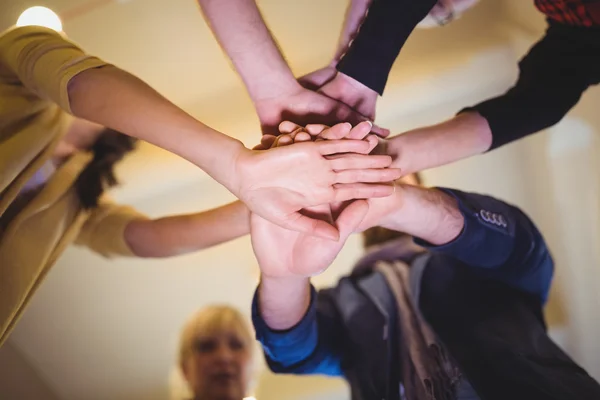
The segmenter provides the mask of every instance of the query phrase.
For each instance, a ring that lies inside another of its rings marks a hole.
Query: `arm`
[[[341,322],[327,290],[316,295],[310,285],[307,274],[313,275],[326,269],[332,263],[350,235],[357,227],[366,214],[368,208],[366,201],[358,200],[353,202],[343,209],[335,222],[341,232],[339,241],[326,240],[299,234],[280,228],[253,214],[251,216],[251,236],[254,252],[261,271],[261,281],[253,303],[253,321],[255,325],[258,339],[263,345],[270,367],[276,372],[299,373],[321,373],[340,376],[340,337],[338,333]],[[329,212],[321,214],[324,218]]]
[[[82,228],[76,241],[77,244],[85,246],[106,257],[119,256],[148,257],[170,257],[204,249],[239,237],[249,232],[249,213],[244,204],[238,201],[206,212],[155,219],[149,219],[132,208],[103,200],[99,206],[92,211]]]
[[[135,255],[139,257],[169,257],[197,251],[230,241],[249,233],[249,211],[241,201],[236,202],[214,209],[200,213],[167,217],[154,220],[142,219],[135,219],[128,223],[124,232],[125,240]]]
[[[339,330],[342,323],[336,310],[330,290],[316,292],[308,279],[295,277],[279,279],[267,277],[263,275],[252,304],[252,316],[257,338],[263,347],[268,365],[274,373],[312,374],[323,374],[331,376],[342,376],[340,344],[342,340]]]
[[[397,157],[396,165],[408,173],[439,166],[491,150],[549,127],[559,122],[579,100],[583,92],[593,83],[597,82],[600,63],[594,55],[598,50],[591,40],[600,40],[600,36],[591,32],[580,32],[572,28],[563,28],[550,27],[545,37],[534,46],[519,64],[520,74],[515,86],[502,95],[461,111],[455,118],[434,126],[417,129],[392,138],[388,143],[389,153]]]
[[[437,0],[373,0],[368,13],[361,26],[358,34],[337,65],[338,71],[359,82],[376,92],[382,94],[390,71],[395,60],[404,44],[417,24],[425,17],[435,4]]]
[[[239,141],[205,126],[184,112],[134,76],[84,52],[74,44],[58,33],[46,28],[29,26],[11,30],[0,38],[0,61],[8,67],[25,86],[38,96],[52,101],[69,113],[144,140],[166,149],[190,161],[204,170],[225,186],[232,189],[234,159],[245,149]]]
[[[496,199],[486,196],[445,189],[429,189],[407,186],[402,192],[401,199],[390,205],[384,216],[379,218],[379,225],[395,230],[406,232],[418,238],[417,243],[429,248],[433,252],[457,259],[473,268],[479,273],[525,291],[539,296],[544,302],[547,298],[553,271],[553,263],[542,236],[533,223],[521,210]]]
[[[306,86],[319,88],[320,92],[331,98],[339,100],[369,119],[374,120],[378,95],[383,93],[391,68],[401,49],[414,28],[432,8],[437,0],[353,0],[346,14],[346,19],[338,47],[331,65],[337,65],[337,74],[328,66],[301,78],[300,82]],[[376,132],[386,136],[383,132]]]
[[[203,13],[220,45],[232,61],[237,72],[243,80],[253,102],[280,96],[291,91],[297,90],[295,79],[288,65],[266,25],[254,0],[198,0]]]
[[[258,114],[264,133],[277,134],[277,128],[280,122],[287,120],[303,125],[310,123],[321,123],[331,125],[335,123],[348,121],[354,124],[367,119],[354,111],[345,104],[328,97],[304,88],[297,82],[266,25],[254,0],[198,0],[205,17],[223,49],[231,60],[237,72],[242,78]],[[374,132],[382,134],[384,131],[374,126]]]
[[[241,142],[202,124],[171,103],[140,80],[128,73],[88,55],[53,30],[37,27],[16,28],[0,38],[0,59],[28,89],[40,97],[52,100],[66,111],[152,143],[183,157],[201,168],[240,199],[253,211],[282,226],[327,237],[337,237],[337,231],[324,221],[314,220],[299,213],[301,209],[315,204],[305,204],[295,210],[297,202],[323,204],[333,201],[331,196],[343,190],[347,199],[371,197],[364,192],[383,191],[389,193],[389,188],[381,185],[357,185],[337,184],[339,169],[382,168],[389,166],[389,161],[364,155],[353,155],[346,167],[338,165],[341,160],[324,158],[335,153],[368,153],[370,145],[363,141],[340,141],[336,143],[308,143],[288,149],[276,149],[266,152],[254,152],[245,148]],[[388,180],[389,170],[380,170],[382,182]],[[314,189],[311,196],[302,196],[308,189]],[[275,168],[280,172],[275,176],[271,173]],[[302,174],[297,168],[302,164]]]

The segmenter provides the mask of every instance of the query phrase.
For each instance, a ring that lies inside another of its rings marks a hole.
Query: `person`
[[[178,355],[178,364],[192,395],[191,400],[242,400],[247,393],[253,358],[253,345],[254,341],[248,325],[239,311],[232,307],[225,305],[211,305],[203,308],[193,315],[183,328],[180,339]]]
[[[396,158],[393,165],[407,174],[446,164],[494,149],[549,127],[559,122],[578,101],[587,88],[600,83],[600,0],[534,0],[536,7],[547,17],[548,28],[544,36],[519,63],[520,74],[516,84],[504,94],[462,110],[453,118],[442,123],[409,131],[386,142],[390,154]],[[348,106],[359,116],[374,120],[378,96],[382,95],[392,66],[406,41],[417,25],[431,26],[432,20],[443,26],[458,17],[478,2],[471,0],[351,0],[338,45],[331,61],[325,66],[298,79],[301,85]],[[199,0],[213,30],[252,93],[252,82],[268,82],[276,87],[295,84],[283,64],[254,59],[252,46],[243,51],[241,43],[260,42],[267,52],[275,52],[276,48],[252,0],[231,0],[222,2]],[[299,100],[290,93],[276,96],[276,103],[293,105],[294,110],[305,110],[308,106],[307,93]],[[229,24],[229,9],[237,9],[235,18],[244,13],[248,23]],[[287,119],[301,125],[313,122],[287,111]],[[389,131],[377,131],[387,136]],[[253,98],[256,106],[262,105]]]
[[[387,143],[390,154],[398,159],[393,164],[407,174],[446,164],[492,150],[555,125],[576,105],[585,91],[600,82],[600,0],[534,0],[536,8],[546,16],[548,27],[544,35],[519,62],[519,76],[515,84],[505,93],[459,111],[455,117],[441,123],[409,131],[395,137]],[[347,20],[344,30],[351,39],[341,41],[338,51],[329,65],[303,77],[323,94],[343,102],[362,114],[374,117],[378,95],[382,95],[392,66],[412,30],[420,23],[431,27],[432,20],[444,25],[455,19],[475,4],[473,0],[410,1],[376,0],[370,3],[362,0],[352,0],[352,7],[357,8],[358,18]],[[401,155],[411,154],[410,158]]]
[[[251,215],[251,239],[262,276],[252,304],[252,316],[257,338],[263,346],[268,365],[275,373],[343,376],[349,383],[353,399],[538,399],[600,399],[600,386],[548,337],[542,310],[547,298],[553,274],[553,261],[542,236],[530,219],[516,207],[488,196],[451,189],[421,187],[413,174],[397,183],[395,194],[387,198],[353,201],[340,211],[338,204],[330,207],[341,235],[337,243],[281,229],[256,215]],[[364,230],[368,253],[356,265],[351,275],[343,278],[333,287],[316,291],[308,277],[328,267],[338,254],[350,233]],[[303,135],[301,140],[312,140]]]
[[[359,114],[343,103],[304,87],[297,81],[268,29],[254,0],[197,0],[207,22],[221,46],[231,60],[235,69],[242,79],[255,108],[261,124],[263,134],[278,134],[278,124],[286,119],[301,125],[317,123],[330,125],[340,122],[349,122],[353,125],[363,121],[373,119]],[[389,130],[374,125],[373,132],[385,137],[389,134]]]
[[[355,151],[366,153],[373,144],[362,140],[324,146],[326,142],[292,152],[250,151],[238,141],[207,127],[186,114],[132,75],[85,53],[59,33],[42,27],[29,26],[7,30],[0,37],[0,344],[4,341],[47,272],[68,245],[76,241],[103,255],[130,255],[144,257],[166,257],[197,250],[236,238],[249,232],[247,207],[283,225],[328,237],[337,237],[336,229],[322,221],[315,223],[308,217],[296,213],[294,204],[320,202],[335,197],[365,197],[390,194],[393,188],[376,182],[394,180],[398,170],[385,169],[391,159],[352,153],[339,155],[334,153]],[[192,161],[243,200],[203,213],[150,220],[133,209],[113,204],[103,193],[116,182],[113,166],[135,146],[133,138],[147,140]],[[345,124],[334,129],[351,130]],[[357,181],[356,173],[364,174]]]

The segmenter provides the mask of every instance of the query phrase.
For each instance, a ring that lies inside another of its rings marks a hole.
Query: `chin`
[[[234,387],[228,387],[226,388],[217,388],[213,392],[213,396],[209,399],[214,400],[242,400],[244,396],[242,391],[238,388]]]

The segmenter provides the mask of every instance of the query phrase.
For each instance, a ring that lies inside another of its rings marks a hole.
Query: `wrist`
[[[196,145],[189,145],[193,149],[197,149],[197,152],[191,161],[202,169],[215,180],[224,186],[235,195],[237,196],[239,184],[237,170],[237,163],[246,155],[252,152],[244,146],[242,142],[225,134],[204,126],[203,127],[202,141]]]
[[[389,139],[388,144],[388,154],[393,158],[392,167],[401,169],[404,175],[443,165],[471,156],[482,153],[488,150],[492,143],[492,133],[487,120],[477,112],[469,111],[460,114],[448,120],[438,124],[412,130]]]
[[[297,92],[303,88],[301,86],[288,68],[285,70],[272,72],[267,76],[261,79],[257,77],[245,82],[251,99],[256,106],[262,102],[286,96]]]
[[[274,330],[284,330],[289,329],[297,324],[303,318],[310,306],[311,296],[311,288],[309,278],[291,277],[270,277],[262,274],[260,283],[258,289],[258,303],[260,312],[262,317],[269,327]]]
[[[381,225],[386,228],[407,233],[435,245],[445,244],[453,240],[461,233],[464,226],[464,218],[455,199],[441,191],[434,188],[429,189],[410,185],[403,185],[402,192],[402,202],[396,205],[395,209],[390,211]]]
[[[351,90],[355,92],[360,92],[361,95],[369,99],[377,99],[378,93],[370,88],[359,81],[344,73],[338,71],[338,72],[335,78],[339,83],[343,89],[347,90]]]

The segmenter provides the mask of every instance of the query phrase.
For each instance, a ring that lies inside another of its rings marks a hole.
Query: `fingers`
[[[346,240],[359,226],[370,209],[366,200],[357,200],[352,202],[344,208],[335,222],[338,229],[341,240]]]
[[[273,147],[281,147],[289,145],[294,143],[294,141],[291,135],[289,134],[284,134],[286,135],[281,135],[277,137],[274,143]]]
[[[305,128],[306,132],[314,136],[320,135],[323,131],[330,128],[328,125],[320,124],[307,124]]]
[[[294,138],[294,143],[303,142],[307,142],[312,141],[312,135],[307,132],[305,132],[301,131],[296,134]]]
[[[343,123],[337,124],[329,128],[325,129],[319,134],[321,138],[328,140],[338,140],[346,138],[350,133],[352,129],[352,125],[347,122]]]
[[[382,128],[377,125],[373,125],[372,129],[371,130],[372,133],[377,135],[383,138],[385,138],[390,135],[390,130],[388,129]]]
[[[366,140],[369,144],[369,153],[371,153],[379,144],[380,139],[375,135],[370,134],[363,140]],[[385,153],[386,152],[382,153],[385,154]]]
[[[336,172],[336,183],[342,183],[340,184],[360,182],[367,183],[392,182],[400,177],[401,173],[400,169],[382,168],[380,169],[355,169],[340,171]]]
[[[325,157],[329,160],[329,164],[332,169],[336,171],[352,169],[379,168],[385,168],[390,166],[392,162],[392,158],[387,155],[375,155],[353,154],[336,154]]]
[[[315,143],[321,155],[332,155],[338,153],[351,153],[368,154],[370,145],[368,142],[360,140],[322,140]]]
[[[266,134],[262,136],[260,145],[256,146],[255,150],[263,150],[270,149],[273,145],[277,137],[273,135],[267,134]],[[256,147],[260,147],[258,146],[262,147],[260,149],[256,148]]]
[[[284,121],[279,124],[279,132],[282,134],[289,134],[296,130],[300,128],[302,128],[303,127],[299,125],[290,121]]]
[[[363,121],[357,125],[352,128],[350,132],[346,137],[348,139],[355,139],[360,140],[365,139],[369,133],[370,133],[373,126],[373,124],[369,121]]]
[[[337,241],[339,238],[339,233],[336,228],[324,221],[317,219],[313,219],[298,212],[296,212],[288,217],[281,225],[282,227],[309,235],[316,236],[326,239]]]
[[[389,184],[349,183],[351,184],[338,184],[334,185],[334,202],[355,199],[377,198],[391,196],[394,191],[393,185]]]

